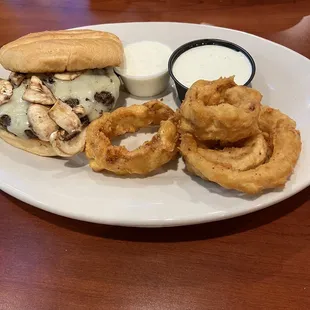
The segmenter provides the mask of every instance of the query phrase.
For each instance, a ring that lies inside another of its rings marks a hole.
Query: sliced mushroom
[[[56,101],[56,99],[52,93],[42,82],[38,77],[34,76],[32,76],[28,86],[22,97],[23,100],[33,103],[38,103],[44,105],[53,105]]]
[[[86,117],[86,112],[84,107],[80,105],[73,107],[72,109],[75,114],[80,118],[84,117],[85,115]]]
[[[11,117],[9,115],[5,114],[4,114],[0,116],[0,127],[6,128],[7,130],[7,126],[8,128],[11,124]]]
[[[8,80],[0,79],[0,105],[1,105],[8,102],[13,94],[13,87],[11,83]]]
[[[74,113],[72,108],[67,104],[61,101],[62,100],[57,100],[53,107],[49,110],[49,116],[63,129],[70,135],[76,133],[80,132],[82,127],[81,122],[78,116]]]
[[[79,105],[79,99],[75,98],[69,98],[63,101],[64,102],[69,105],[69,106],[73,108],[78,105]]]
[[[57,79],[64,81],[71,81],[75,79],[81,75],[83,73],[81,72],[67,72],[63,73],[57,73],[53,76]]]
[[[80,117],[81,124],[82,122],[82,127],[85,127],[89,125],[90,123],[90,121],[87,115],[81,118]]]
[[[29,108],[28,109],[27,116],[28,114],[28,120],[33,131],[38,138],[43,141],[49,141],[50,137],[51,134],[59,129],[59,128],[55,122],[50,118],[48,114],[49,108],[41,105],[39,104],[31,104]]]
[[[58,155],[62,157],[70,157],[76,154],[83,152],[85,147],[86,137],[86,129],[83,130],[83,131],[69,140],[68,141],[62,130],[58,130],[58,131],[51,134],[50,138],[50,142],[53,148]]]
[[[9,81],[15,86],[13,87],[17,87],[20,86],[23,81],[26,77],[26,75],[21,73],[13,72],[11,72],[9,76]]]

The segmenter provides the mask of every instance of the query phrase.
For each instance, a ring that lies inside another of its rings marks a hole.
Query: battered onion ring
[[[243,171],[251,169],[256,167],[260,165],[265,162],[268,157],[268,145],[265,139],[263,134],[258,134],[247,139],[238,145],[238,147],[226,147],[221,150],[216,150],[210,149],[203,145],[200,147],[198,144],[197,152],[206,160],[215,164],[220,164],[225,167],[230,169]],[[187,139],[188,143],[194,143],[190,139],[194,139],[192,135],[188,135],[183,138]]]
[[[237,86],[234,82],[234,77],[228,78],[221,78],[215,81],[208,81],[200,80],[196,82],[190,87],[180,108],[180,119],[179,128],[182,133],[190,133],[200,140],[217,140],[233,142],[255,135],[259,132],[258,123],[258,118],[260,109],[262,96],[258,91],[244,86]]]
[[[186,163],[188,170],[194,173],[204,179],[217,183],[225,188],[233,189],[250,194],[255,194],[259,193],[265,189],[283,187],[293,171],[299,157],[301,149],[301,142],[300,133],[295,128],[296,125],[294,121],[278,110],[263,106],[259,118],[259,126],[267,135],[272,143],[272,153],[270,158],[267,162],[252,169],[242,171],[227,167],[223,164],[210,161],[203,156],[200,151],[197,143],[193,136],[189,134],[183,135],[180,147],[181,152]]]
[[[119,108],[111,113],[104,113],[102,117],[92,122],[87,128],[86,143],[86,148],[85,152],[90,162],[90,167],[95,171],[107,170],[120,175],[133,174],[145,175],[157,169],[174,158],[178,151],[177,144],[179,137],[176,124],[174,117],[174,111],[160,101],[154,100],[141,105],[135,105]],[[126,133],[133,133],[144,127],[152,126],[150,125],[160,125],[158,132],[151,140],[146,142],[138,148],[132,151],[128,151],[124,146],[113,146],[110,140],[114,137],[122,135]]]

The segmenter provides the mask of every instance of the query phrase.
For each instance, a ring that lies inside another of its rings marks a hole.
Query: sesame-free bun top
[[[119,38],[115,35],[108,32],[89,30],[63,30],[59,31],[47,31],[35,33],[31,33],[22,37],[3,46],[0,50],[0,63],[5,69],[16,72],[27,73],[63,72],[66,71],[78,71],[88,69],[102,68],[110,66],[119,66],[123,59],[123,47]]]

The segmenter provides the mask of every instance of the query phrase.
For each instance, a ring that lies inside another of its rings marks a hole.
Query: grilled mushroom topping
[[[16,87],[20,86],[23,81],[26,77],[26,75],[24,74],[15,72],[11,72],[9,76],[9,81],[14,85],[12,86]]]
[[[8,80],[0,79],[0,105],[1,105],[8,102],[13,94],[13,87],[11,83]]]
[[[46,87],[38,77],[34,76],[32,76],[28,86],[25,91],[22,97],[23,100],[33,103],[36,103],[44,105],[51,105],[55,104],[56,100],[56,99],[48,87]]]
[[[58,127],[56,123],[52,120],[48,114],[49,108],[45,106],[43,106],[39,104],[31,104],[29,108],[28,109],[27,116],[28,114],[28,120],[32,130],[39,139],[43,141],[49,141],[50,137],[50,135],[54,132],[58,130]]]
[[[77,133],[81,131],[81,122],[78,116],[77,115],[69,105],[65,103],[60,100],[57,100],[53,107],[48,111],[49,115],[58,125],[60,127],[70,134],[72,134]]]
[[[71,81],[75,79],[81,75],[83,73],[81,72],[66,72],[64,73],[58,73],[54,74],[54,77],[59,80],[66,81]]]
[[[50,142],[53,148],[58,155],[62,157],[70,157],[83,151],[85,147],[86,137],[86,130],[85,128],[82,132],[76,135],[70,139],[68,141],[66,132],[63,130],[58,130],[58,131],[51,134],[50,138]]]

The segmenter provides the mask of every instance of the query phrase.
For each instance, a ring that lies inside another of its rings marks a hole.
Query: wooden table
[[[310,188],[293,197],[268,209],[239,218],[216,223],[172,229],[141,229],[113,227],[84,223],[49,214],[13,199],[4,193],[0,193],[0,309],[177,309],[310,309]],[[119,0],[98,1],[94,0],[13,0],[0,2],[0,45],[28,32],[110,22],[141,21],[177,21],[207,23],[243,30],[274,40],[310,57],[310,20],[302,17],[310,14],[310,1],[276,0],[265,1],[253,0],[166,0],[131,1]]]

